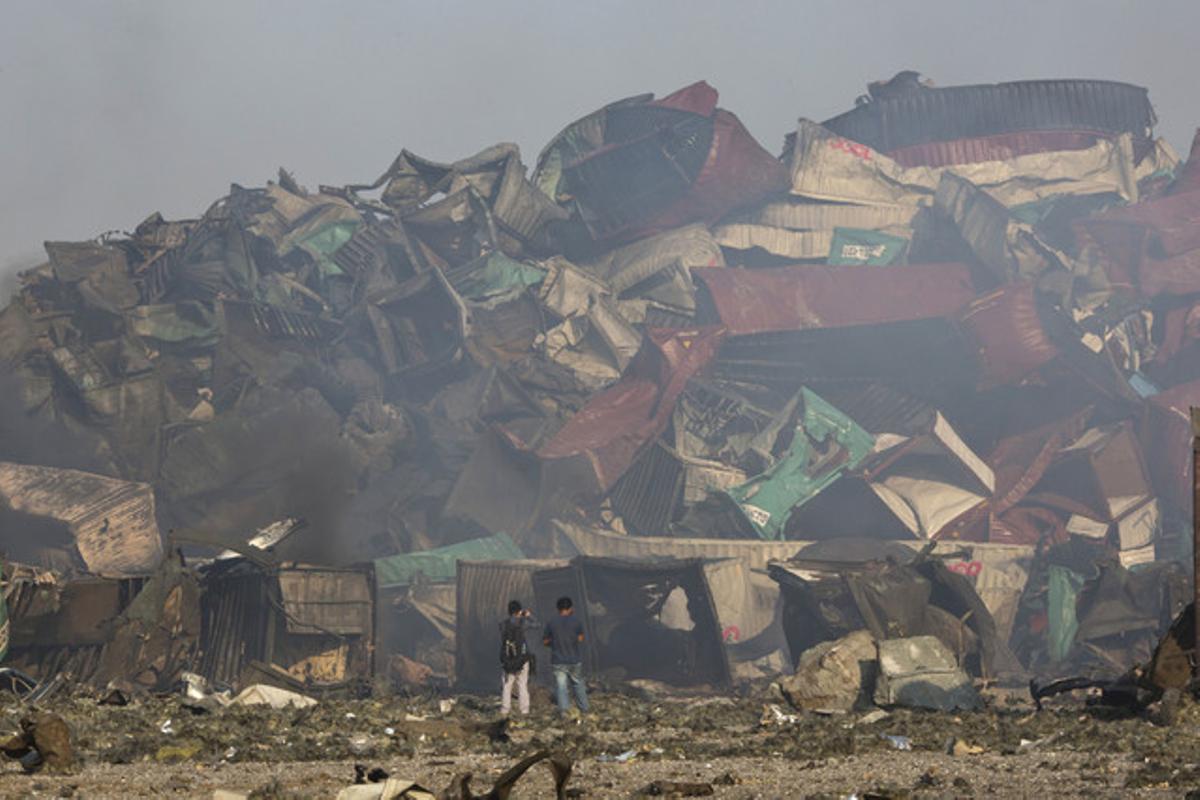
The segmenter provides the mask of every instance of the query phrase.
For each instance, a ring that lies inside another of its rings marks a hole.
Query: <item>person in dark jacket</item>
[[[557,703],[560,714],[565,715],[570,711],[571,703],[568,693],[568,684],[573,691],[575,702],[580,712],[586,714],[589,708],[586,684],[583,677],[582,650],[584,639],[583,625],[574,614],[572,599],[568,597],[560,597],[555,604],[559,614],[544,627],[543,642],[551,651],[551,666],[555,681]]]
[[[530,701],[528,683],[533,657],[526,642],[525,631],[534,624],[530,612],[522,607],[520,601],[512,600],[508,607],[509,616],[500,623],[501,639],[500,659],[502,672],[501,713],[506,716],[510,713],[513,688],[517,689],[518,709],[522,715],[528,715],[530,710]]]

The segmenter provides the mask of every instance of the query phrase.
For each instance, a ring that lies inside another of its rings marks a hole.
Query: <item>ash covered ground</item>
[[[899,710],[873,721],[866,714],[802,715],[794,723],[764,723],[763,697],[656,697],[599,692],[589,719],[561,723],[552,712],[548,693],[538,690],[531,716],[512,725],[507,742],[490,740],[487,729],[498,717],[494,697],[461,696],[446,714],[435,696],[323,702],[306,709],[230,708],[199,714],[174,697],[149,698],[120,707],[99,705],[90,691],[67,692],[46,704],[71,725],[78,764],[66,773],[25,775],[11,762],[0,775],[0,795],[7,797],[211,797],[217,789],[263,798],[329,798],[353,782],[355,764],[377,767],[441,793],[459,773],[473,772],[472,788],[482,796],[502,772],[525,755],[545,749],[570,755],[575,765],[566,787],[568,797],[608,798],[646,796],[654,781],[708,785],[716,798],[809,797],[1004,796],[1177,797],[1200,786],[1200,709],[1188,701],[1170,709],[1157,705],[1138,715],[1088,709],[1075,697],[1038,712],[1016,695],[993,695],[983,711],[958,714]],[[516,784],[513,797],[554,797],[551,770],[538,764]],[[898,750],[886,736],[907,737],[911,751]],[[3,710],[10,723],[23,711],[12,704]]]

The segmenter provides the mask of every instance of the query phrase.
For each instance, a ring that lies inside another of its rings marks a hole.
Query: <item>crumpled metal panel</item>
[[[289,633],[313,634],[366,635],[372,631],[372,601],[369,570],[354,570],[285,569],[279,572],[278,580]]]
[[[1025,131],[1071,131],[1088,130],[1111,134],[1130,133],[1144,137],[1157,120],[1145,88],[1119,82],[1092,80],[1038,80],[991,84],[919,89],[880,100],[872,100],[827,121],[823,124],[840,135],[884,152],[929,142]]]
[[[90,572],[107,577],[128,577],[150,574],[161,560],[163,552],[155,515],[154,491],[149,484],[119,480],[82,471],[0,462],[0,496],[8,507],[24,513],[56,519],[68,525],[76,541],[76,546]]]
[[[990,161],[999,161],[1036,153],[1059,151],[1084,150],[1095,145],[1098,139],[1106,135],[1093,131],[1023,131],[916,144],[887,151],[887,155],[903,167],[936,167]]]
[[[721,321],[731,335],[877,324],[952,316],[967,306],[976,295],[967,265],[958,263],[895,266],[884,269],[873,266],[802,266],[774,269],[710,269],[698,271],[695,276],[707,286]]]
[[[964,330],[974,339],[982,366],[981,389],[1016,382],[1059,355],[1059,350],[1047,335],[1039,316],[1032,283],[1011,284],[981,297],[972,303],[962,316]]]
[[[980,186],[1007,208],[1061,195],[1083,196],[1114,193],[1129,203],[1138,201],[1137,177],[1145,170],[1156,168],[1158,155],[1137,165],[1131,136],[1126,133],[1114,140],[1099,140],[1095,146],[1084,150],[1029,154],[1005,160],[963,164],[940,168],[922,167],[907,168],[864,144],[846,139],[808,120],[801,119],[785,158],[791,164],[791,194],[814,200],[879,205],[929,205],[943,172],[950,171]]]
[[[544,445],[536,453],[557,477],[566,477],[575,464],[587,478],[586,484],[570,487],[578,491],[608,491],[629,467],[641,448],[661,433],[669,421],[677,398],[690,378],[712,361],[724,333],[719,327],[682,330],[648,331],[645,344],[621,381],[595,396]]]

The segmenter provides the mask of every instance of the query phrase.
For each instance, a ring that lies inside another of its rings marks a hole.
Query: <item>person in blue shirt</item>
[[[586,684],[583,677],[582,653],[584,638],[584,627],[575,615],[571,598],[563,596],[556,601],[558,616],[547,623],[544,630],[543,642],[551,651],[551,666],[555,681],[557,706],[561,715],[565,715],[571,710],[571,701],[568,692],[568,684],[572,689],[575,702],[581,713],[586,714],[589,708]]]

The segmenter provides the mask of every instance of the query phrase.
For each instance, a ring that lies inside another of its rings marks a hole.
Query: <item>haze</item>
[[[0,173],[5,195],[0,215],[0,272],[38,264],[43,240],[89,238],[109,229],[130,229],[153,210],[174,218],[198,215],[233,182],[259,186],[285,165],[307,186],[374,179],[404,146],[426,156],[451,161],[498,141],[516,141],[530,166],[540,148],[562,125],[608,101],[644,90],[662,94],[704,78],[721,91],[721,105],[737,113],[765,146],[774,151],[799,115],[821,120],[851,106],[868,82],[911,67],[944,85],[1036,78],[1075,77],[1115,79],[1148,86],[1160,120],[1158,130],[1184,155],[1200,116],[1194,36],[1200,25],[1200,3],[1190,0],[1148,3],[1084,0],[1065,2],[754,2],[457,3],[333,2],[7,2],[0,37]]]

